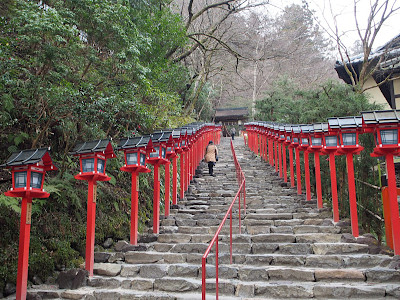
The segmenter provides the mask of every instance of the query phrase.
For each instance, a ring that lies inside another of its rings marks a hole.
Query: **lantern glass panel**
[[[337,136],[326,136],[325,138],[326,146],[329,147],[337,147],[338,143],[337,142]]]
[[[86,159],[82,159],[82,172],[84,173],[89,172],[93,172],[94,170],[94,158],[90,158]]]
[[[27,183],[27,172],[25,171],[21,172],[15,172],[14,175],[15,184],[15,188],[22,188],[26,187]]]
[[[308,145],[308,139],[306,138],[302,138],[301,141],[302,145]]]
[[[299,141],[299,139],[297,138],[293,138],[293,143],[298,143]]]
[[[312,138],[312,145],[315,146],[320,146],[322,144],[322,140],[321,138],[313,137]]]
[[[160,151],[159,147],[154,147],[155,152],[151,152],[150,154],[150,158],[158,158],[159,156],[159,149]]]
[[[387,145],[398,144],[398,130],[396,129],[392,129],[388,130],[380,130],[381,140],[383,145]]]
[[[138,162],[138,153],[127,153],[126,155],[127,165],[136,165]]]
[[[347,146],[352,145],[356,145],[356,133],[343,133],[342,135],[343,141],[343,145]]]
[[[167,152],[170,153],[174,152],[174,148],[172,147],[167,147]]]
[[[162,152],[162,158],[166,158],[166,148],[164,147],[161,148]]]
[[[179,148],[180,147],[179,143],[175,143],[175,148]]]
[[[291,140],[289,135],[288,137],[287,135],[286,140],[289,141]]]
[[[282,139],[285,139],[284,135],[280,135],[281,140]]]
[[[31,178],[30,185],[33,189],[34,188],[40,189],[42,184],[42,180],[43,176],[42,173],[36,172],[31,172]]]
[[[102,173],[106,172],[105,171],[104,168],[105,164],[105,160],[99,159],[97,159],[97,172]]]
[[[145,164],[146,159],[146,155],[144,153],[140,153],[140,165],[144,166]]]
[[[183,147],[184,146],[186,145],[186,141],[184,140],[183,139],[181,143]]]

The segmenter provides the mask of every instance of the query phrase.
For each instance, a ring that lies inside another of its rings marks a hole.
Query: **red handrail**
[[[206,260],[214,244],[215,244],[215,249],[216,257],[215,261],[216,273],[216,299],[218,299],[218,237],[229,215],[230,217],[230,262],[232,265],[232,212],[233,206],[238,198],[239,206],[239,235],[241,232],[241,208],[240,201],[242,197],[243,199],[244,213],[246,213],[245,188],[245,177],[243,172],[237,159],[232,140],[231,141],[231,149],[235,165],[236,171],[236,176],[239,184],[239,188],[229,208],[210,243],[202,258],[202,299],[205,300],[206,298]]]

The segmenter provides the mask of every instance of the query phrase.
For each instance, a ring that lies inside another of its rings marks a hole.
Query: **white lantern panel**
[[[42,184],[42,180],[43,176],[42,173],[36,172],[31,172],[31,180],[30,185],[33,189],[34,188],[40,189]]]
[[[82,159],[82,172],[84,173],[89,172],[93,172],[94,170],[94,158],[91,158],[87,159]]]
[[[337,147],[338,143],[337,142],[337,136],[326,136],[325,138],[326,146],[329,147]]]
[[[136,165],[138,162],[138,153],[127,153],[126,156],[127,161],[127,165]]]
[[[23,172],[15,172],[14,175],[15,184],[15,188],[22,188],[26,187],[27,183],[27,172],[25,171]]]
[[[389,145],[398,144],[398,130],[396,129],[391,129],[389,130],[380,130],[382,145]]]
[[[104,171],[105,161],[101,159],[98,159],[97,162],[97,172],[102,173],[104,173],[105,169]]]
[[[343,140],[343,145],[347,146],[352,145],[356,145],[356,133],[344,133],[342,134]]]

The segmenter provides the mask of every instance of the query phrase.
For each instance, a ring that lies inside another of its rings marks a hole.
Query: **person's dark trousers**
[[[213,170],[214,162],[210,162],[212,161],[208,162],[209,174],[209,175],[213,175]]]
[[[232,134],[232,140],[234,140],[235,134]]]

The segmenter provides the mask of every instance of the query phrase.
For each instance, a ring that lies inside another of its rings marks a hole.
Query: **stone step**
[[[304,299],[313,298],[346,299],[352,298],[365,299],[398,299],[400,295],[398,285],[387,283],[371,285],[367,283],[361,282],[332,283],[326,282],[299,282],[287,281],[267,282],[263,281],[245,282],[219,279],[219,293],[228,297],[239,297],[242,299],[250,299],[263,297],[263,299],[267,299],[300,298]],[[192,299],[200,299],[201,295],[201,280],[178,278],[132,279],[120,278],[103,278],[95,276],[89,281],[88,286],[77,290],[71,290],[31,289],[28,296],[39,295],[43,298],[83,299],[87,296],[95,297],[95,299],[140,299]],[[206,286],[209,299],[215,297],[215,283],[214,279],[208,279]],[[220,299],[232,299],[222,296]],[[175,291],[180,291],[179,295]]]

